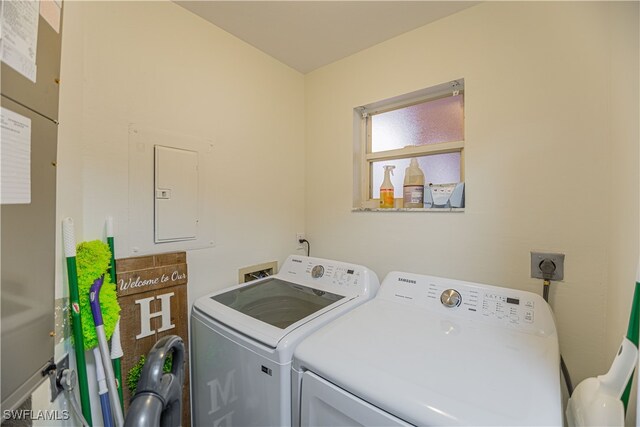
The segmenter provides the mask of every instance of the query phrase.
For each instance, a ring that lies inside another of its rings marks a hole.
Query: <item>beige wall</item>
[[[171,2],[69,2],[65,17],[61,109],[61,151],[71,145],[75,149],[61,166],[76,169],[82,207],[78,240],[98,238],[104,234],[104,216],[110,213],[115,217],[116,257],[129,256],[128,139],[129,124],[212,140],[215,166],[213,185],[215,193],[215,248],[188,252],[190,301],[209,291],[237,282],[237,268],[275,258],[280,262],[296,248],[295,235],[304,226],[304,81],[302,75]],[[78,186],[78,182],[68,182],[61,173],[59,187]]]
[[[212,184],[216,190],[215,229],[216,248],[189,252],[190,299],[237,281],[237,267],[276,258],[281,261],[296,248],[295,235],[304,226],[304,153],[303,76],[243,42],[170,2],[70,2],[66,7],[63,57],[60,138],[60,217],[75,210],[78,240],[103,237],[104,216],[110,213],[115,217],[116,256],[130,256],[128,240],[128,127],[130,123],[176,133],[183,133],[213,140],[216,168]],[[73,187],[78,193],[68,192]]]
[[[618,345],[627,328],[630,302],[633,295],[635,271],[638,261],[638,181],[640,177],[638,171],[639,139],[638,118],[640,114],[638,102],[639,96],[639,74],[638,51],[640,50],[638,26],[639,3],[635,2],[611,10],[612,30],[611,93],[610,104],[611,112],[610,135],[609,139],[611,152],[611,181],[619,189],[613,193],[610,204],[611,220],[609,257],[611,261],[610,290],[607,302],[609,316],[608,329],[611,346]]]
[[[611,82],[637,58],[637,51],[611,58],[615,43],[634,25],[637,33],[637,13],[627,19],[626,29],[611,34],[626,11],[638,6],[597,3],[487,2],[400,36],[306,75],[307,193],[307,231],[316,255],[349,260],[371,266],[381,278],[392,269],[424,273],[541,292],[541,281],[529,278],[531,249],[566,253],[565,282],[553,286],[550,299],[556,311],[561,349],[576,382],[605,371],[620,339],[607,336],[620,328],[607,325],[608,312],[620,311],[621,319],[628,315],[628,306],[621,306],[624,292],[609,306],[609,289],[628,285],[636,263],[612,261],[612,247],[637,259],[638,213],[638,176],[637,99],[614,97]],[[386,213],[352,212],[352,108],[463,77],[465,81],[465,111],[467,207],[465,213]],[[629,125],[622,131],[615,130],[614,112],[635,107],[635,135]],[[608,280],[613,269],[621,284],[615,285]],[[624,159],[625,168],[619,168],[614,159]],[[626,138],[613,145],[612,135]],[[614,186],[624,180],[623,189]]]
[[[295,234],[304,228],[304,76],[171,2],[65,2],[60,107],[58,198],[58,223],[68,215],[76,220],[76,237],[78,241],[103,238],[105,215],[115,216],[116,257],[130,256],[128,237],[128,128],[129,124],[213,140],[216,170],[213,184],[215,191],[215,248],[188,252],[190,302],[208,292],[237,283],[238,268],[271,260],[281,262],[296,249]],[[57,259],[57,299],[67,295],[62,243],[59,239]],[[34,396],[35,408],[48,408],[46,383]],[[56,348],[56,356],[73,351],[67,338],[62,336]],[[94,419],[100,419],[98,400],[93,405]],[[58,399],[56,404],[65,406],[64,399]],[[152,222],[154,212],[147,212]]]

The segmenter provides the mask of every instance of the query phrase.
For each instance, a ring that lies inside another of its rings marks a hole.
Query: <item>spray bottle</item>
[[[403,189],[403,206],[406,208],[423,208],[424,200],[424,186],[425,178],[423,173],[419,166],[416,158],[411,158],[410,167],[406,168]]]
[[[396,167],[393,165],[384,165],[385,173],[383,182],[380,188],[380,208],[394,208],[394,188],[390,178],[390,174],[393,175],[393,169]]]

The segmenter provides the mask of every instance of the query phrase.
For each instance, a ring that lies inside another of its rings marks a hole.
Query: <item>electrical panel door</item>
[[[198,152],[156,145],[155,150],[155,242],[157,243],[196,239],[198,228]]]

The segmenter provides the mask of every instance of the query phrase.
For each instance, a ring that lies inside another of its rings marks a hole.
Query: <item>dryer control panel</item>
[[[538,295],[524,291],[438,277],[398,272],[391,272],[383,280],[378,297],[389,299],[401,303],[415,306],[449,316],[480,320],[543,334],[555,332],[553,317],[547,303]]]
[[[290,256],[285,262],[278,274],[281,279],[295,281],[306,286],[311,286],[318,289],[324,289],[344,295],[351,295],[375,294],[379,286],[378,280],[374,272],[364,266],[317,258],[298,256]]]
[[[518,324],[522,322],[533,324],[535,317],[535,302],[529,297],[516,294],[520,291],[513,291],[505,289],[498,292],[494,290],[486,290],[459,284],[456,289],[451,288],[445,289],[436,281],[429,281],[428,286],[427,297],[433,299],[438,297],[443,305],[448,308],[459,308],[475,313],[479,313],[485,317],[503,321],[507,323]]]

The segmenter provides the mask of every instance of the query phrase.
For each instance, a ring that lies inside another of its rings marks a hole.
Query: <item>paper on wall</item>
[[[59,34],[60,28],[61,6],[60,2],[52,0],[40,0],[40,14],[49,25]]]
[[[31,204],[31,119],[23,116],[5,108],[0,108],[0,204]]]
[[[37,41],[39,9],[39,2],[30,0],[13,0],[11,1],[2,1],[0,16],[0,59],[5,63],[27,78],[35,83],[36,79],[36,63]]]

